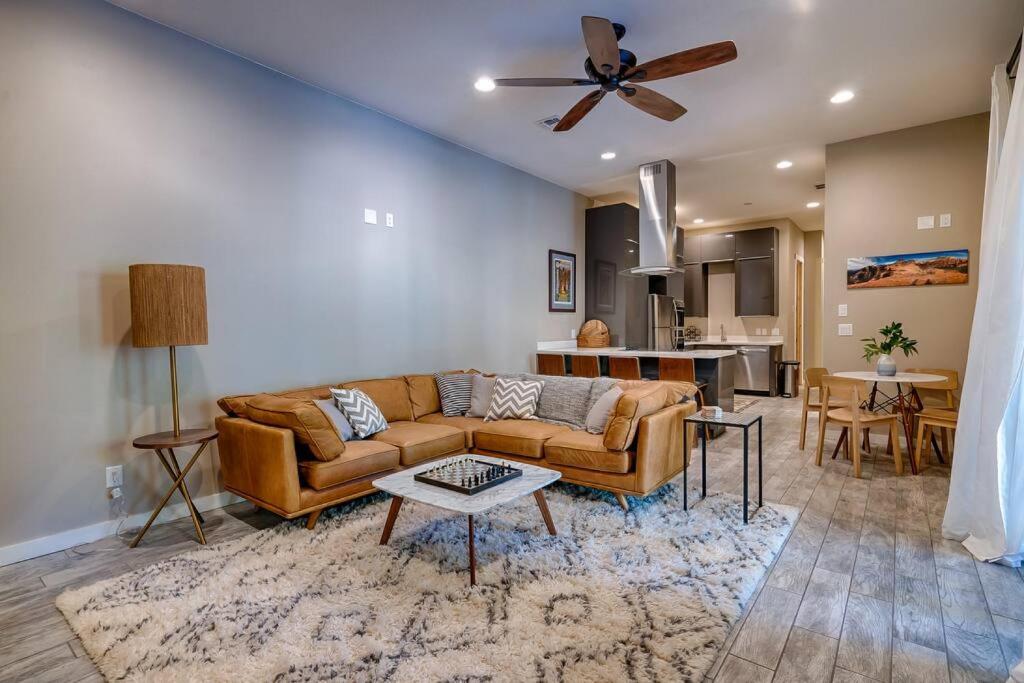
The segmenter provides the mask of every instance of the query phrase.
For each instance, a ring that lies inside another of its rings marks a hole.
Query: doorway
[[[794,307],[795,329],[795,358],[800,364],[800,383],[803,383],[804,345],[804,260],[798,255],[795,260],[794,282],[795,296]]]

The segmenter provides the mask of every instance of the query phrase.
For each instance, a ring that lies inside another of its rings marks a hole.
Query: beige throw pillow
[[[623,395],[623,390],[617,386],[615,386],[600,396],[588,413],[586,419],[586,431],[592,434],[603,434],[606,428],[610,417],[616,406],[619,399]]]

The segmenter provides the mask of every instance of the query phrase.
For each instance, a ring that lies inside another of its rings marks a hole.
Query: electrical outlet
[[[117,465],[115,466],[110,466],[106,468],[106,488],[122,487],[123,483],[123,465]]]
[[[939,221],[939,228],[947,228],[951,227],[952,223],[952,215],[949,213],[940,214]]]
[[[853,324],[838,324],[838,336],[853,336]]]
[[[375,225],[377,224],[377,211],[373,209],[364,208],[364,223]]]
[[[394,214],[388,211],[385,215],[385,223],[386,227],[394,227],[395,222],[394,219]]]

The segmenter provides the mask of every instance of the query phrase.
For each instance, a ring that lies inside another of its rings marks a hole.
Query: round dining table
[[[912,453],[914,414],[923,408],[923,403],[914,385],[945,381],[946,378],[940,375],[911,372],[898,372],[894,375],[882,375],[874,371],[844,371],[833,373],[835,376],[860,380],[872,384],[866,408],[870,411],[892,411],[899,415],[903,425],[912,473],[917,474],[916,463]],[[895,384],[895,394],[889,394],[879,389],[879,384]]]

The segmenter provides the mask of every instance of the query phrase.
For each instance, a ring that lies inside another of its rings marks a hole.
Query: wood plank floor
[[[875,435],[874,457],[865,462],[862,480],[852,478],[850,464],[841,458],[818,469],[812,461],[816,422],[810,419],[807,451],[798,451],[800,399],[762,399],[747,410],[765,414],[765,499],[800,507],[803,515],[742,621],[733,631],[708,679],[725,683],[744,681],[1004,681],[1024,639],[1024,574],[1019,570],[977,563],[957,544],[941,539],[940,526],[948,489],[948,468],[933,466],[920,476],[895,476],[891,457],[884,456],[884,438]],[[53,603],[62,590],[123,573],[195,547],[189,519],[152,528],[139,549],[129,550],[123,540],[114,538],[0,568],[0,681],[95,681],[102,680]],[[229,540],[282,521],[245,503],[206,513],[206,533],[211,543]],[[741,492],[741,432],[732,430],[709,445],[708,489]],[[699,456],[690,471],[692,491],[699,488]],[[825,443],[830,449],[838,432],[829,432]]]

